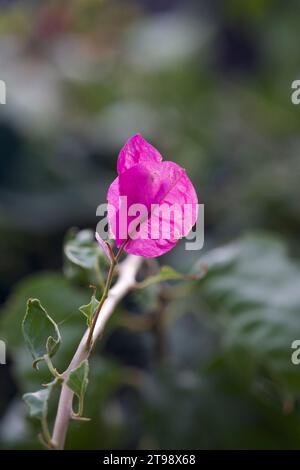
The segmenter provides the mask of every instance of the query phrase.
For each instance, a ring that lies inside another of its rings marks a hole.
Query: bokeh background
[[[21,394],[40,388],[41,376],[32,370],[20,331],[28,296],[40,298],[52,316],[64,327],[62,351],[57,365],[66,365],[85,326],[77,307],[89,300],[86,272],[68,264],[63,254],[63,244],[70,227],[95,229],[97,205],[106,200],[106,189],[116,174],[116,161],[119,149],[130,136],[138,132],[156,146],[166,158],[185,166],[205,207],[205,247],[201,252],[186,252],[182,243],[158,262],[168,264],[182,272],[197,272],[205,263],[209,269],[207,277],[199,282],[157,285],[130,295],[120,306],[93,357],[86,411],[92,422],[72,425],[66,447],[78,449],[103,448],[197,448],[201,449],[256,448],[300,448],[300,368],[291,363],[292,341],[300,339],[299,190],[300,160],[300,108],[291,103],[291,82],[299,78],[299,1],[241,0],[120,0],[26,1],[0,0],[0,77],[7,85],[7,105],[0,105],[0,338],[7,342],[8,365],[0,367],[0,448],[41,448],[36,437],[39,426],[27,417]]]

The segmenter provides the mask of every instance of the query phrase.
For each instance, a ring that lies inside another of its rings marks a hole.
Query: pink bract
[[[146,257],[156,257],[165,253],[174,247],[179,239],[174,235],[180,233],[182,237],[187,235],[197,220],[198,201],[196,192],[184,169],[172,161],[162,161],[162,157],[159,152],[140,135],[135,135],[129,139],[119,154],[117,167],[119,175],[110,186],[107,194],[108,204],[108,220],[111,233],[114,237],[118,249],[128,237],[128,231],[120,237],[119,216],[119,211],[121,211],[120,196],[126,196],[128,209],[132,204],[143,204],[151,218],[151,227],[149,217],[143,220],[143,231],[148,235],[146,239],[138,238],[134,239],[130,238],[125,247],[125,252]],[[176,217],[170,220],[170,234],[167,238],[162,236],[151,240],[150,228],[159,227],[162,222],[163,216],[151,210],[154,204],[163,210],[163,205],[181,208],[188,204],[191,208],[190,216],[179,226]],[[129,216],[126,211],[127,227],[136,216]]]
[[[162,158],[161,154],[139,134],[137,134],[129,139],[120,152],[118,158],[117,166],[117,170],[119,175],[138,163],[161,162]]]
[[[107,242],[102,239],[100,235],[96,232],[95,235],[95,237],[100,247],[103,251],[104,253],[107,257],[110,262],[112,261],[111,256],[110,250]]]

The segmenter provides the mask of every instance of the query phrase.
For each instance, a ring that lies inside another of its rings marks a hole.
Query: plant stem
[[[77,349],[67,369],[63,374],[65,381],[62,387],[52,437],[51,441],[54,448],[62,450],[64,448],[65,440],[72,414],[73,393],[66,383],[69,373],[74,369],[80,365],[82,361],[88,358],[95,342],[102,334],[108,320],[112,314],[116,306],[120,301],[136,283],[136,275],[142,263],[142,258],[137,256],[129,255],[119,266],[119,278],[113,287],[109,289],[107,294],[98,313],[93,329],[91,334],[91,328],[87,330],[83,336]],[[125,244],[120,249],[115,259],[117,263],[120,257]],[[90,340],[90,347],[87,348],[88,337]]]
[[[41,434],[42,440],[43,440],[45,445],[47,445],[48,448],[52,449],[53,447],[53,445],[46,418],[44,418],[41,420],[42,432],[42,436]]]
[[[105,285],[104,282],[101,270],[99,264],[99,257],[98,257],[95,264],[95,272],[97,281],[101,288],[102,289],[104,290]]]
[[[107,298],[112,282],[115,269],[122,254],[125,246],[127,242],[127,239],[122,245],[119,250],[116,256],[112,258],[110,267],[109,271],[103,292],[102,296],[96,311],[93,318],[88,337],[87,344],[87,349],[91,349],[93,345],[92,343],[93,335],[98,318],[103,305]]]

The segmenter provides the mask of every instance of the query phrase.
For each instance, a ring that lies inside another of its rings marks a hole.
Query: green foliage
[[[56,378],[42,389],[32,393],[27,393],[23,395],[23,399],[27,406],[29,410],[29,416],[39,420],[41,425],[41,432],[38,436],[42,445],[48,448],[53,448],[53,445],[51,441],[51,434],[48,425],[48,413],[50,401],[52,394],[54,389],[63,382],[63,378]]]
[[[281,408],[272,404],[269,395],[267,400],[237,380],[229,364],[220,359],[213,366],[190,370],[171,370],[165,367],[153,374],[145,384],[143,391],[143,423],[147,430],[147,437],[153,448],[170,449],[262,449],[298,449],[300,436],[299,421],[299,413],[283,413]]]
[[[86,269],[93,269],[98,261],[99,256],[100,258],[101,251],[95,241],[94,235],[91,230],[83,230],[76,233],[69,234],[69,237],[64,247],[64,252],[67,258],[73,263],[78,266],[82,267]]]
[[[25,402],[29,409],[29,414],[30,416],[41,420],[47,418],[48,408],[48,402],[51,389],[48,387],[43,389],[36,392],[24,394],[23,398]]]
[[[86,317],[87,325],[89,327],[91,326],[92,322],[92,318],[99,304],[99,302],[96,298],[94,294],[93,294],[91,298],[91,301],[86,305],[79,307],[79,311]]]
[[[141,289],[158,284],[162,282],[169,281],[194,281],[202,279],[206,274],[207,269],[206,265],[203,265],[201,270],[195,274],[184,274],[177,271],[169,266],[162,266],[157,274],[148,277],[144,280],[136,285],[136,288]]]
[[[67,385],[74,393],[77,396],[79,403],[78,411],[74,414],[79,417],[82,417],[83,411],[84,399],[88,384],[89,364],[88,360],[84,360],[78,367],[70,372],[67,382]]]
[[[47,313],[38,299],[29,299],[27,303],[27,310],[22,325],[22,329],[25,341],[31,353],[34,360],[33,364],[34,368],[38,367],[38,363],[43,360],[46,355],[50,358],[56,353],[60,345],[61,341],[60,333],[57,325]]]
[[[249,374],[248,380],[253,379],[253,374],[263,371],[270,377],[283,393],[299,394],[300,386],[300,378],[298,369],[291,363],[291,344],[297,336],[300,326],[299,312],[300,308],[300,268],[288,258],[284,244],[276,239],[265,236],[253,236],[244,238],[238,241],[212,251],[200,258],[200,263],[208,264],[208,275],[199,286],[200,296],[205,299],[212,315],[217,313],[222,335],[223,347],[237,373],[245,376]]]
[[[104,277],[106,268],[108,268],[108,260],[103,251],[95,240],[95,235],[93,231],[88,229],[79,231],[76,229],[70,229],[67,233],[64,243],[64,273],[68,279],[83,286],[90,284],[99,286],[102,290],[104,287]]]
[[[125,304],[119,306],[115,317],[90,361],[90,382],[87,388],[88,365],[85,361],[71,374],[68,384],[80,403],[73,418],[82,418],[84,401],[85,414],[92,419],[82,426],[75,422],[71,423],[66,446],[70,449],[116,448],[129,445],[134,438],[140,447],[179,448],[296,448],[300,442],[298,401],[299,389],[298,368],[291,364],[291,343],[296,337],[300,326],[298,315],[300,304],[299,284],[300,274],[299,266],[290,260],[283,243],[269,236],[253,235],[208,252],[199,258],[190,275],[183,277],[194,280],[179,287],[172,283],[168,286],[167,303],[161,304],[159,299],[160,291],[157,276],[147,289],[138,289]],[[41,365],[39,372],[33,371],[17,329],[27,297],[39,298],[61,330],[63,345],[56,354],[55,363],[61,371],[68,365],[85,328],[78,306],[83,304],[85,313],[90,315],[96,304],[93,296],[89,303],[88,287],[84,291],[78,285],[53,274],[42,274],[21,282],[11,296],[1,317],[1,330],[15,359],[15,375],[21,393],[40,388],[41,383],[49,382],[49,371]],[[31,407],[31,416],[46,416],[50,426],[53,421],[58,396],[50,381],[51,388],[25,395],[25,400]],[[115,361],[108,360],[106,345],[112,337],[120,332],[119,323],[128,337],[127,347],[120,342],[120,354]],[[150,353],[152,367],[129,367],[125,359],[132,347],[132,357]],[[31,424],[29,438],[10,444],[14,447],[36,448],[36,428]],[[175,270],[163,268],[159,276],[159,281],[183,279]],[[203,272],[203,266],[207,266],[208,272],[202,280],[196,280]],[[47,422],[43,426],[43,440],[47,440]],[[136,340],[143,349],[133,350]],[[123,398],[128,394],[132,398],[128,401]]]
[[[143,288],[165,281],[175,281],[182,280],[187,278],[188,277],[178,272],[171,267],[169,266],[162,266],[160,269],[159,273],[156,274],[147,278],[142,282],[137,285],[138,288]]]
[[[115,397],[119,390],[121,390],[129,374],[126,370],[116,363],[96,354],[91,357],[90,361],[90,382],[86,392],[84,408],[85,408],[85,415],[91,419],[83,424],[84,428],[76,421],[71,424],[68,437],[66,444],[66,449],[75,449],[82,448],[86,449],[113,448],[118,448],[123,441],[130,438],[130,433],[126,419],[126,414]]]
[[[63,347],[58,350],[55,357],[55,364],[59,370],[64,370],[67,366],[82,335],[84,324],[82,317],[77,307],[88,302],[89,292],[76,286],[59,274],[51,273],[41,273],[27,278],[17,284],[12,294],[3,308],[0,317],[1,338],[9,345],[9,349],[14,356],[15,364],[15,372],[21,394],[25,392],[39,388],[41,384],[49,381],[49,374],[47,369],[41,362],[38,374],[32,367],[32,362],[23,338],[21,325],[24,314],[24,309],[28,298],[39,298],[42,305],[50,312],[53,319],[58,326],[63,340]]]

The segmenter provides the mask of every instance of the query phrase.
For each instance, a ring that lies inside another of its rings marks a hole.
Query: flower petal
[[[119,176],[119,189],[121,197],[126,195],[128,199],[128,206],[138,203],[143,204],[149,209],[150,209],[151,204],[158,204],[162,202],[171,189],[177,185],[185,171],[178,165],[171,162],[163,162],[159,163],[155,162],[144,162],[134,166]]]
[[[140,239],[135,240],[131,240],[126,244],[125,251],[128,253],[133,254],[137,256],[142,256],[147,258],[151,258],[160,256],[166,253],[172,249],[177,244],[178,240],[173,241],[169,240],[152,240],[150,239],[146,240]]]
[[[120,199],[119,182],[119,177],[117,177],[111,184],[108,190],[107,197],[108,205],[107,212],[107,216],[110,236],[115,239],[117,238],[118,229],[117,224]]]
[[[147,257],[154,257],[162,255],[174,247],[178,240],[188,234],[197,219],[198,201],[196,192],[184,169],[172,162],[163,162],[159,163],[151,161],[146,163],[140,163],[123,172],[111,185],[108,192],[108,201],[115,210],[117,217],[109,210],[108,217],[111,231],[116,237],[116,243],[118,248],[128,236],[128,230],[121,238],[119,230],[119,214],[122,221],[124,217],[128,228],[136,216],[128,216],[127,210],[122,213],[119,196],[127,196],[127,209],[134,204],[143,204],[148,212],[148,217],[143,218],[141,228],[134,238],[130,238],[125,248],[126,252]],[[176,213],[177,207],[180,211],[179,218]],[[186,214],[186,204],[190,209]],[[153,211],[153,205],[156,205],[156,210]],[[153,229],[156,235],[153,238]],[[167,212],[169,207],[172,212]],[[165,229],[169,230],[167,235]]]
[[[146,162],[160,162],[162,159],[162,157],[158,151],[150,144],[139,134],[136,134],[128,140],[120,152],[118,157],[117,170],[119,175],[133,166],[139,163]]]

